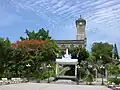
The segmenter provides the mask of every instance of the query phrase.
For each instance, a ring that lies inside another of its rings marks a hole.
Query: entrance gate
[[[77,77],[77,69],[78,59],[71,59],[71,55],[68,54],[68,49],[66,49],[66,53],[63,58],[62,56],[62,59],[56,59],[56,74],[55,81],[61,79],[71,80],[77,82],[78,85],[79,83],[79,81]],[[75,72],[74,76],[71,76],[59,75],[66,70],[70,69],[68,68],[70,67],[65,67],[64,69],[60,69],[65,65],[74,65],[75,67]]]

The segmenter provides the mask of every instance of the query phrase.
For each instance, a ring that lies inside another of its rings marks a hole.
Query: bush
[[[41,76],[40,75],[40,80],[44,80],[48,78],[49,76],[49,72],[43,72]]]
[[[115,83],[116,85],[120,84],[120,78],[108,78],[108,81],[111,83]]]
[[[93,77],[92,74],[88,74],[85,78],[84,80],[86,83],[87,84],[91,85],[93,81]]]
[[[56,75],[55,74],[54,71],[52,71],[46,72],[48,71],[44,72],[41,74],[39,79],[42,80],[44,80],[48,78],[48,77],[52,77]]]

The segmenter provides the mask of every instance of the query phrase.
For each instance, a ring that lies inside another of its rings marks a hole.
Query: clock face
[[[83,25],[82,21],[81,23],[80,21],[79,25]]]

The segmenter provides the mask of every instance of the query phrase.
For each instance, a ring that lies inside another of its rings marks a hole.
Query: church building
[[[76,36],[76,40],[56,40],[56,42],[60,48],[61,49],[65,49],[71,47],[86,47],[86,37],[85,30],[86,24],[86,20],[84,20],[80,15],[80,18],[75,21],[77,31]]]

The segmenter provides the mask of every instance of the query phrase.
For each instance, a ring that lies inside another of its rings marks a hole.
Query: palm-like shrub
[[[84,79],[84,80],[86,83],[87,84],[91,85],[93,81],[93,75],[91,74],[90,74],[86,75],[86,77]]]

